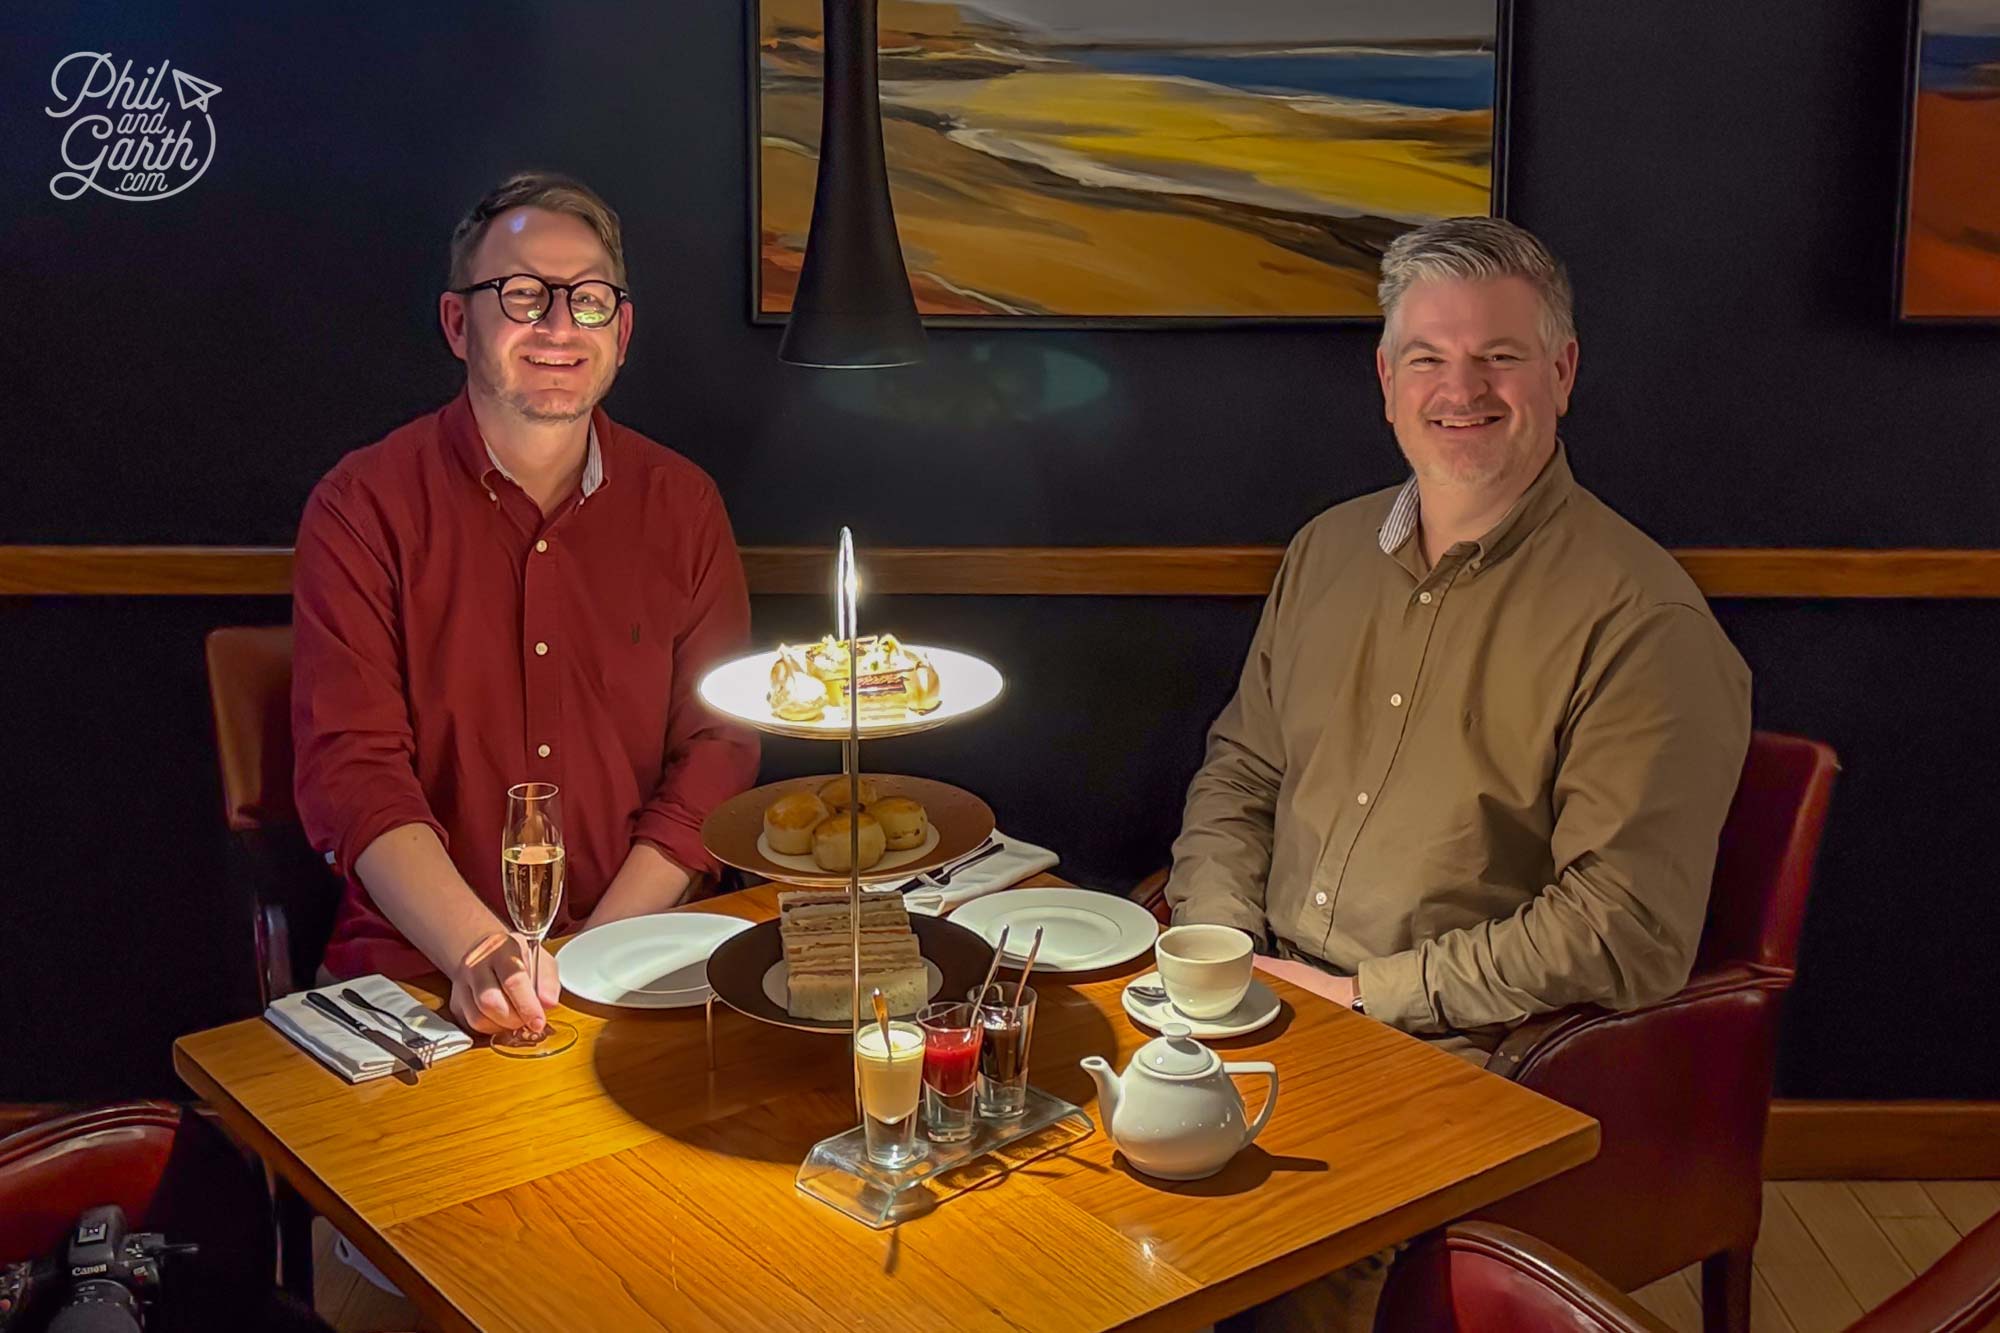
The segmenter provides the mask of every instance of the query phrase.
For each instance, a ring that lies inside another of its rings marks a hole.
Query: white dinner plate
[[[731,660],[712,669],[698,684],[698,695],[710,709],[769,733],[812,739],[841,739],[849,733],[847,710],[830,708],[815,722],[792,722],[779,719],[769,710],[768,695],[771,669],[777,655],[775,649]],[[930,713],[905,712],[892,717],[862,719],[858,733],[864,738],[912,734],[929,730],[983,709],[999,697],[1004,684],[998,669],[979,657],[953,650],[912,644],[907,646],[926,657],[939,673],[940,705]]]
[[[789,1001],[787,964],[782,959],[767,969],[762,980],[762,988],[766,998],[782,1010],[787,1008]],[[924,962],[927,975],[926,1003],[937,996],[943,985],[942,973],[935,963],[926,958]],[[892,1012],[892,1016],[906,1018],[911,1015]]]
[[[939,847],[940,835],[935,825],[927,825],[924,841],[914,848],[888,851],[877,861],[867,868],[867,875],[878,877],[889,871],[924,860]],[[766,834],[760,833],[756,843],[757,852],[775,865],[823,879],[828,873],[809,855],[781,854],[772,849]]]
[[[708,1000],[707,959],[721,943],[755,924],[732,916],[690,912],[671,912],[625,919],[588,930],[569,942],[558,955],[562,987],[584,1000],[620,1007],[658,1009],[699,1006]]]
[[[1035,971],[1055,974],[1091,971],[1129,961],[1151,948],[1160,928],[1150,911],[1132,900],[1117,895],[1076,888],[1026,888],[991,894],[957,908],[949,919],[972,930],[997,948],[1002,927],[1010,931],[1003,965],[1018,968],[1025,959],[1038,927],[1045,932],[1035,964]]]
[[[1169,1001],[1142,1001],[1131,993],[1134,986],[1161,988],[1163,984],[1158,971],[1154,970],[1129,982],[1120,995],[1125,1012],[1137,1023],[1156,1031],[1169,1022],[1186,1024],[1195,1038],[1221,1038],[1239,1036],[1258,1030],[1272,1022],[1281,1011],[1282,1003],[1274,991],[1254,975],[1242,1000],[1228,1013],[1214,1019],[1196,1019],[1182,1013]]]

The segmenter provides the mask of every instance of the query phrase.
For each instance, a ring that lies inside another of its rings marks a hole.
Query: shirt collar
[[[594,418],[589,427],[586,460],[580,483],[581,495],[586,498],[592,495],[604,481],[604,472],[596,425]],[[487,457],[492,468],[510,481],[516,480],[493,451],[491,445],[483,440]]]
[[[469,388],[462,388],[456,398],[442,410],[440,421],[440,432],[449,451],[455,455],[472,478],[485,486],[488,473],[496,471],[514,481],[485,442],[470,404]],[[603,459],[602,436],[610,424],[601,407],[592,409],[586,461],[580,488],[582,496],[588,497],[608,480]]]
[[[1561,507],[1575,484],[1566,457],[1566,449],[1559,438],[1554,453],[1530,487],[1492,528],[1476,541],[1475,567],[1501,559]],[[1413,474],[1397,493],[1388,514],[1378,531],[1378,545],[1384,554],[1394,555],[1416,536],[1420,518],[1420,491],[1417,479]]]

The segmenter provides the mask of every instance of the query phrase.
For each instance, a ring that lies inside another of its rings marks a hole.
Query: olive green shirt
[[[1746,753],[1750,726],[1750,675],[1689,577],[1668,553],[1574,482],[1561,446],[1517,505],[1480,541],[1455,544],[1428,570],[1419,552],[1415,483],[1332,507],[1291,541],[1248,654],[1237,693],[1210,730],[1205,761],[1190,786],[1167,893],[1179,922],[1231,923],[1356,977],[1367,1013],[1414,1034],[1503,1026],[1575,1002],[1631,1007],[1664,997],[1686,983],[1703,923],[1719,834]]]

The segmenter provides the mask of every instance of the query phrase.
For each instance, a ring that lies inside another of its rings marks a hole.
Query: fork
[[[401,1017],[372,1003],[352,988],[342,988],[341,997],[351,1004],[368,1012],[393,1022],[404,1034],[405,1043],[424,1068],[429,1069],[435,1055],[435,1041],[414,1028]]]
[[[948,885],[955,876],[979,862],[999,853],[1003,848],[1000,843],[990,840],[978,849],[937,872],[919,877],[940,888]]]

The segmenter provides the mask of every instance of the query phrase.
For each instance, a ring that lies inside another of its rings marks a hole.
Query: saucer
[[[1121,993],[1121,1001],[1126,1013],[1138,1024],[1157,1031],[1166,1023],[1182,1023],[1189,1027],[1194,1038],[1221,1038],[1239,1036],[1259,1030],[1274,1020],[1282,1009],[1280,998],[1259,978],[1253,977],[1243,998],[1230,1012],[1216,1019],[1195,1019],[1182,1014],[1168,1000],[1152,1003],[1139,1000],[1131,992],[1131,986],[1161,987],[1159,971],[1154,970],[1133,979]]]

